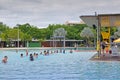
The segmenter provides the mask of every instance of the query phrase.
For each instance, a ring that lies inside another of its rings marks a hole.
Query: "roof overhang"
[[[114,26],[119,27],[120,27],[120,14],[100,14],[96,15],[84,15],[79,17],[89,26],[93,26],[94,25],[98,26],[98,22],[99,24],[99,26],[106,27]]]

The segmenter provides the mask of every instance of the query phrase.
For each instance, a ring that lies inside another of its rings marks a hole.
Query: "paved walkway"
[[[120,61],[120,54],[116,55],[118,56],[114,56],[111,54],[104,54],[106,55],[101,54],[99,57],[97,52],[91,59],[90,57],[90,60],[95,61]]]

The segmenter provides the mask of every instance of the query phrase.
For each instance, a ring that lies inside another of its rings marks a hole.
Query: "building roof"
[[[83,15],[79,17],[89,26],[93,26],[94,25],[98,26],[98,22],[99,22],[101,27],[111,27],[109,26],[114,27],[112,26],[120,27],[120,14],[100,14],[96,15]]]

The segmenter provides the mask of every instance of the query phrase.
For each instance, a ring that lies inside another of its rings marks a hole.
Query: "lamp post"
[[[97,47],[96,45],[98,53],[98,57],[100,57],[101,52],[100,47],[101,46],[100,43],[101,45],[100,40],[100,24],[99,17],[95,11],[96,22],[97,20],[96,24],[97,22],[97,26],[95,25],[93,25],[94,28],[97,27],[96,31],[97,33]]]
[[[97,17],[98,22],[97,31],[97,41],[98,53],[98,57],[100,57],[101,53],[101,40],[100,36],[101,32],[101,28],[100,19],[98,15]]]
[[[19,27],[18,29],[18,49],[19,47]]]
[[[17,45],[19,49],[19,24],[17,24],[18,30],[18,38],[17,43],[18,41]]]

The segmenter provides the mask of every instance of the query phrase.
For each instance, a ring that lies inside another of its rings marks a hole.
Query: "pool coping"
[[[90,60],[93,61],[120,61],[120,55],[116,56],[112,56],[111,54],[106,54],[104,55],[102,54],[98,56],[98,53],[97,53],[91,57]]]
[[[75,47],[12,47],[10,48],[0,48],[0,50],[10,50],[14,49],[12,50],[17,49],[19,50],[24,49],[73,49],[74,51],[74,48]],[[76,51],[84,51],[88,50],[86,51],[97,51],[95,50],[90,49],[92,50],[88,49],[87,49],[85,50],[75,50]]]

